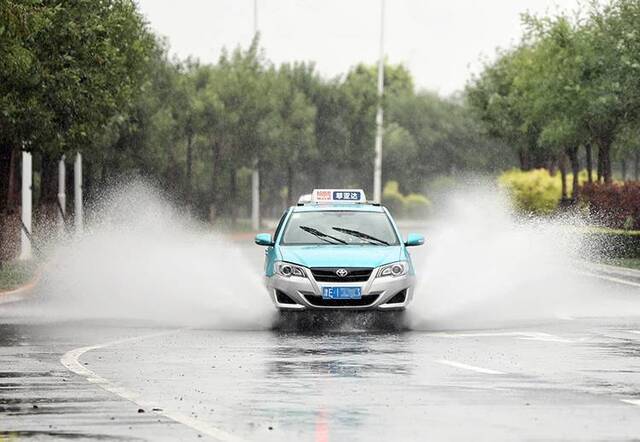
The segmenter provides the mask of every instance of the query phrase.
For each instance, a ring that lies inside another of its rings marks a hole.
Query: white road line
[[[571,316],[563,314],[557,314],[554,316],[558,319],[562,320],[571,321],[575,320],[575,318]]]
[[[162,332],[113,341],[97,345],[78,348],[72,350],[66,353],[61,357],[60,362],[68,369],[74,373],[86,378],[87,381],[97,385],[105,390],[131,402],[148,411],[168,418],[215,439],[224,442],[240,442],[242,439],[208,424],[181,413],[167,410],[160,405],[145,400],[136,393],[117,385],[113,382],[99,375],[80,363],[79,358],[84,354],[90,351],[139,340],[165,335],[178,333],[183,330],[175,330],[177,331]],[[152,411],[153,409],[161,410],[163,411]]]
[[[625,403],[633,405],[640,406],[640,400],[635,399],[635,400],[622,399],[621,401]]]
[[[435,333],[435,335],[439,337],[456,338],[465,338],[488,337],[511,337],[526,340],[533,340],[547,342],[574,343],[575,340],[564,338],[544,332],[485,332],[483,333]]]
[[[505,373],[500,371],[479,367],[458,362],[444,359],[434,361],[440,364],[446,365],[461,369],[468,370],[484,374],[503,375],[507,373]]]
[[[594,277],[600,279],[618,283],[631,286],[640,288],[640,283],[638,283],[619,278],[612,277],[593,273],[588,272],[578,271],[577,274]]]

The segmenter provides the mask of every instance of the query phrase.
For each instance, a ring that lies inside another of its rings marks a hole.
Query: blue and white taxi
[[[303,196],[297,205],[286,210],[279,222],[273,236],[266,233],[258,234],[255,239],[256,244],[266,247],[265,270],[265,284],[276,309],[283,310],[326,309],[402,310],[411,302],[415,283],[415,271],[407,247],[423,245],[425,239],[419,234],[411,234],[403,241],[396,225],[387,208],[366,201],[364,191],[360,189],[315,189],[311,195]]]

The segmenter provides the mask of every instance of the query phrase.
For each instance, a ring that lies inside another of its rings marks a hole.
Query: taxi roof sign
[[[366,203],[366,199],[364,191],[361,189],[314,189],[312,195],[311,201],[314,203]]]

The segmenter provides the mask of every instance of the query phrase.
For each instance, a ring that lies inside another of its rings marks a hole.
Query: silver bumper
[[[269,277],[265,277],[265,285],[274,304],[280,310],[329,309],[370,310],[400,310],[405,308],[412,300],[415,281],[415,276],[407,275],[396,277],[391,276],[376,278],[379,268],[375,268],[367,281],[343,283],[335,282],[317,282],[309,270],[305,268],[306,278],[293,276],[287,277],[276,275]],[[362,287],[362,300],[351,302],[336,302],[322,300],[322,289],[324,287]],[[278,290],[296,304],[279,302]],[[391,299],[405,290],[404,301],[390,303]]]

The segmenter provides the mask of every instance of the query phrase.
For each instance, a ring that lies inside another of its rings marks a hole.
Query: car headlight
[[[399,261],[401,262],[396,262],[385,266],[381,268],[378,272],[377,277],[384,277],[388,276],[397,277],[407,274],[408,270],[408,263],[405,261]]]
[[[276,272],[280,275],[286,277],[296,276],[299,277],[306,277],[306,274],[303,268],[295,265],[284,262],[276,262]]]

